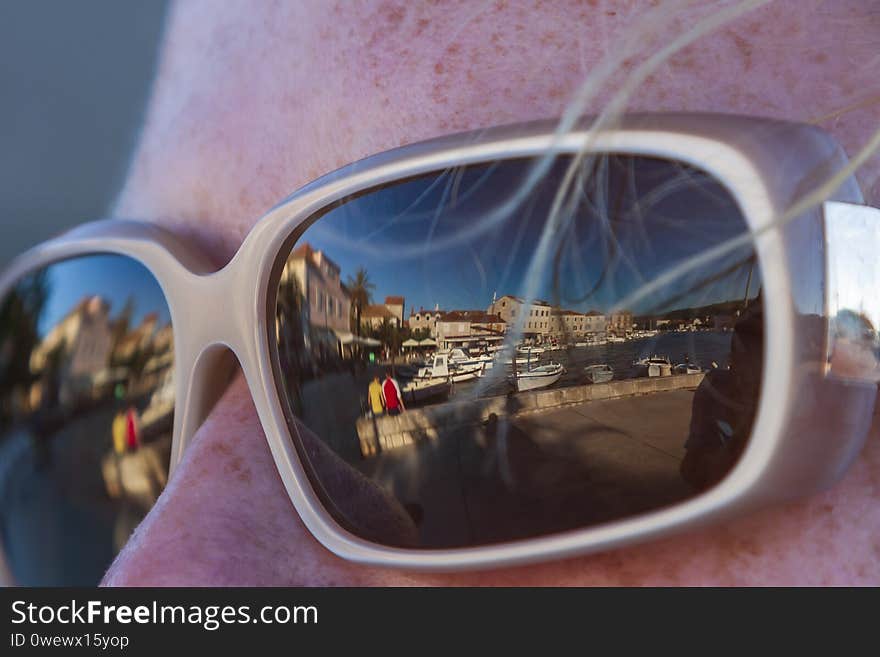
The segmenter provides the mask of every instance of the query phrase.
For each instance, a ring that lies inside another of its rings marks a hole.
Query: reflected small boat
[[[424,385],[447,382],[452,383],[459,383],[475,379],[481,375],[485,368],[485,363],[479,363],[467,366],[450,363],[447,354],[437,353],[429,366],[420,369],[412,381]]]
[[[512,376],[518,392],[538,389],[547,387],[557,382],[565,371],[565,368],[560,364],[555,362],[535,367],[523,372],[519,372]]]
[[[441,401],[448,398],[452,389],[452,384],[447,381],[431,381],[414,379],[403,386],[401,391],[405,402],[413,404],[425,403],[432,401]]]
[[[702,370],[697,364],[689,363],[680,363],[675,366],[673,370],[675,374],[698,374],[702,372]]]
[[[464,367],[469,367],[482,364],[489,369],[494,365],[494,357],[487,352],[474,356],[460,348],[453,348],[448,354],[448,361],[451,366]]]
[[[612,380],[614,375],[613,369],[607,364],[596,364],[584,367],[584,372],[587,379],[593,384],[604,383]]]
[[[672,367],[671,362],[668,357],[655,355],[637,360],[633,364],[639,371],[640,375],[650,377],[669,376],[672,374]]]

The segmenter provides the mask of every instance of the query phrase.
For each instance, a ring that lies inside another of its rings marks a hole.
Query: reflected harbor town
[[[743,394],[724,381],[731,373],[731,343],[737,323],[754,325],[761,312],[755,288],[737,299],[646,316],[627,311],[572,310],[511,294],[493,294],[485,308],[455,309],[408,307],[405,296],[375,289],[367,269],[360,267],[344,281],[341,269],[327,253],[304,241],[292,251],[280,283],[276,329],[282,363],[296,358],[296,370],[284,368],[293,412],[336,453],[396,496],[421,527],[415,544],[444,547],[517,538],[517,525],[553,530],[612,520],[680,501],[717,482],[735,461],[746,437],[754,408],[727,424],[718,417],[697,418],[727,452],[710,467],[686,458],[689,439],[694,432],[692,409],[702,399],[709,409],[713,392],[740,398]],[[751,393],[755,395],[760,376],[761,326],[743,341],[750,345]],[[446,507],[454,500],[468,511],[448,514],[432,527],[425,507]],[[344,519],[370,538],[369,525],[349,516]],[[583,507],[584,486],[601,504]],[[562,514],[544,515],[548,504],[564,503]],[[478,489],[492,489],[467,492],[467,479]],[[284,344],[299,337],[301,345]],[[731,420],[730,411],[717,414]]]
[[[167,478],[175,402],[173,332],[161,292],[150,274],[138,264],[121,256],[91,256],[54,265],[21,281],[0,308],[0,353],[3,369],[0,414],[0,502],[5,554],[18,581],[41,583],[56,582],[94,584],[161,493]],[[102,278],[117,278],[112,300],[99,285],[86,292],[68,285],[84,267],[99,268]]]
[[[628,295],[675,266],[748,230],[736,203],[710,176],[675,162],[609,154],[586,164],[555,229],[549,216],[569,162],[561,157],[538,183],[528,182],[533,160],[514,160],[443,171],[387,186],[347,199],[303,228],[282,267],[277,297],[275,331],[279,395],[289,406],[290,435],[315,490],[334,519],[354,535],[386,545],[430,549],[478,546],[578,529],[643,514],[687,500],[719,482],[735,464],[746,445],[756,411],[763,363],[763,321],[760,272],[752,245],[742,246],[681,276],[630,305]],[[391,512],[390,517],[372,513],[338,485],[336,474],[343,466],[363,475]],[[510,190],[529,188],[528,200],[512,210],[505,203]]]

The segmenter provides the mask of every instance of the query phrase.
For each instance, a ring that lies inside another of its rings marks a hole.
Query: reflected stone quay
[[[668,402],[676,404],[676,408],[667,409],[669,414],[688,415],[691,407],[677,408],[683,399],[691,399],[693,391],[703,382],[704,372],[663,377],[634,379],[518,393],[477,400],[470,399],[422,408],[413,409],[401,415],[373,418],[361,417],[356,424],[361,454],[365,458],[427,440],[440,440],[444,434],[485,426],[493,415],[498,419],[511,418],[572,408],[585,419],[590,415],[585,409],[595,402],[647,395],[672,391],[690,391],[690,395],[666,396]],[[631,400],[626,406],[636,411],[643,424],[656,425],[657,418],[645,415],[643,400]],[[571,430],[577,430],[578,417],[570,416]],[[686,425],[680,436],[688,434]],[[682,442],[679,437],[679,449]]]

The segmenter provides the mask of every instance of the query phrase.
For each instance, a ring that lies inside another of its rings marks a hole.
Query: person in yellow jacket
[[[126,413],[121,409],[113,419],[111,427],[114,451],[118,455],[124,454],[126,450],[127,424]]]
[[[385,411],[385,407],[384,398],[382,392],[382,385],[378,375],[374,375],[368,388],[369,408],[375,418],[383,415]]]

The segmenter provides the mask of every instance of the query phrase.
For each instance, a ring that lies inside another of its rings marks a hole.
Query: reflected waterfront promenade
[[[690,381],[674,382],[666,379],[663,384],[689,386],[642,396],[628,396],[519,411],[516,415],[456,426],[440,425],[430,442],[400,445],[364,461],[359,468],[410,506],[419,505],[424,521],[420,529],[426,542],[441,547],[506,540],[519,527],[528,527],[535,535],[627,517],[687,498],[697,491],[679,476],[694,391],[700,375],[682,375]]]

